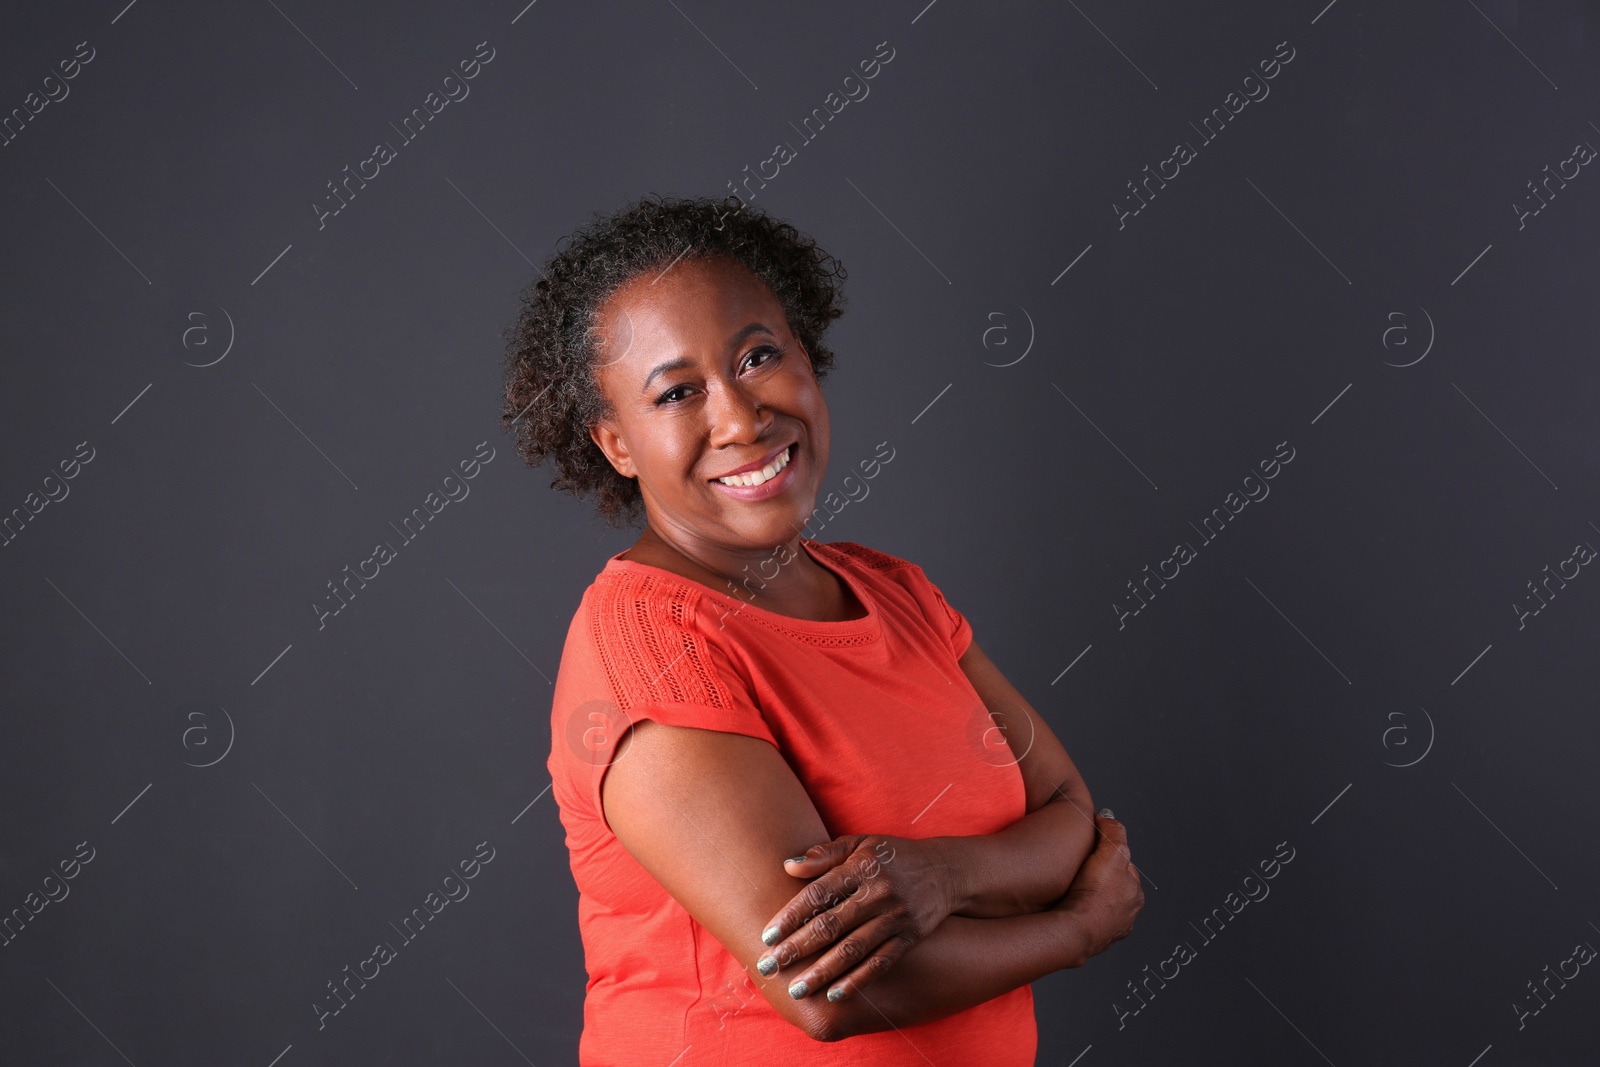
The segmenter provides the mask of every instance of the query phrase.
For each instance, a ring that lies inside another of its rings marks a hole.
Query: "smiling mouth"
[[[797,448],[797,442],[789,446],[774,460],[762,469],[723,477],[711,480],[731,487],[753,487],[758,486],[778,476],[793,459]]]

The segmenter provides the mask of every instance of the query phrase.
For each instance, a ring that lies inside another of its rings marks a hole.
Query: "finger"
[[[1100,839],[1097,843],[1096,850],[1105,849],[1131,864],[1131,852],[1128,845],[1127,833],[1124,824],[1110,816],[1109,809],[1102,808],[1096,816],[1096,825],[1101,831]]]
[[[811,917],[796,929],[792,935],[774,945],[771,952],[757,960],[757,969],[768,977],[782,968],[825,949],[846,935],[852,934],[875,916],[877,895],[860,891],[835,894],[831,906],[819,905],[807,913]],[[813,887],[823,884],[821,879]]]
[[[845,835],[811,847],[802,854],[783,860],[785,872],[798,877],[814,877],[844,861],[859,845],[862,835]]]
[[[819,889],[816,881],[798,894],[764,926],[760,937],[764,944],[773,945],[801,925],[818,905],[827,906],[833,902],[824,892],[833,882]],[[829,872],[850,855],[859,839],[859,835],[834,839],[811,847],[803,855],[783,860],[785,871],[795,877],[816,879]]]
[[[827,952],[800,971],[789,987],[790,996],[797,999],[822,992],[842,976],[849,976],[856,989],[884,973],[908,946],[898,944],[902,939],[893,935],[899,921],[888,916],[878,916],[850,932]]]
[[[852,899],[852,895],[864,882],[859,876],[836,868],[810,884],[786,905],[766,928],[762,936],[763,943],[773,946],[774,950],[766,959],[776,957],[777,965],[784,965],[830,943],[840,932],[850,929],[859,919],[855,917],[841,925],[842,916],[835,911]]]

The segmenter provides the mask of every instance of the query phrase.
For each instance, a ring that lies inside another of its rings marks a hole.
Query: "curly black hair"
[[[770,288],[783,308],[788,326],[808,352],[818,381],[823,380],[835,357],[822,340],[827,326],[843,312],[845,268],[792,225],[770,217],[731,194],[719,200],[646,197],[610,215],[595,214],[588,225],[559,240],[538,281],[520,294],[522,306],[515,322],[504,331],[506,379],[502,425],[515,434],[517,452],[532,467],[552,457],[558,474],[550,485],[581,498],[593,491],[598,511],[612,527],[636,524],[643,506],[637,481],[618,474],[589,435],[590,425],[613,414],[594,376],[596,311],[620,287],[642,273],[657,274],[674,262],[721,257],[739,262]]]

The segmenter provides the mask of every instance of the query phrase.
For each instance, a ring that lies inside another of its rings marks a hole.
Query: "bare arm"
[[[832,1003],[810,988],[797,999],[787,988],[822,952],[802,957],[770,978],[761,976],[754,962],[768,951],[759,936],[764,922],[805,884],[784,871],[782,861],[827,835],[808,794],[777,750],[766,742],[734,734],[662,725],[646,719],[630,728],[601,786],[605,817],[623,845],[658,882],[743,965],[762,994],[784,1018],[817,1040],[825,1041],[945,1017],[1062,968],[1080,965],[1106,937],[1102,913],[1071,907],[999,919],[952,916],[871,984],[870,991]],[[849,934],[830,950],[848,952],[846,944],[860,944]],[[1137,889],[1136,875],[1122,874]]]
[[[990,761],[1015,760],[1024,779],[1027,815],[994,834],[937,838],[953,870],[956,915],[990,917],[1031,913],[1051,906],[1060,899],[1096,843],[1093,801],[1085,782],[1060,741],[1038,713],[973,640],[959,662],[998,726],[989,736]],[[1005,746],[998,745],[995,734],[1003,734]]]

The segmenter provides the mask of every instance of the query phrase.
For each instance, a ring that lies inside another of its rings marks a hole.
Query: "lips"
[[[740,474],[745,474],[761,470],[775,462],[797,442],[790,442],[773,451],[764,457],[713,477],[709,480],[714,481]]]

